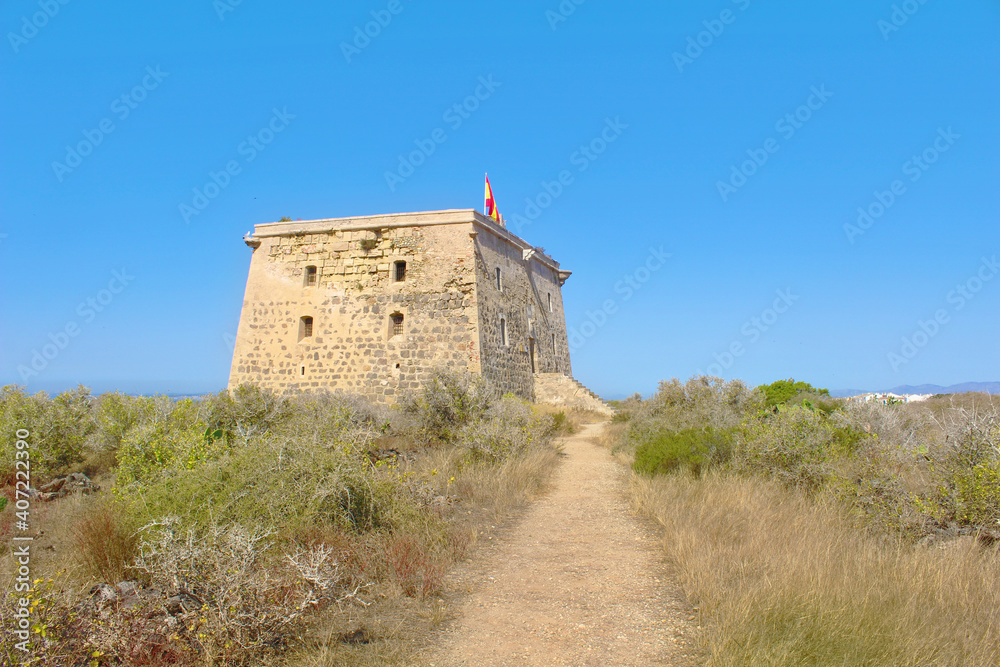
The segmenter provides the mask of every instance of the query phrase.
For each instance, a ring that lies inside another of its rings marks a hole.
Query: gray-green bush
[[[413,418],[424,435],[430,438],[440,440],[450,440],[466,424],[478,421],[497,397],[486,385],[480,376],[438,369],[423,386],[419,392],[405,397],[401,404],[402,410]]]
[[[518,455],[531,448],[547,442],[554,428],[553,418],[548,415],[536,414],[530,405],[522,399],[511,396],[505,396],[488,408],[483,414],[481,419],[464,424],[455,436],[456,442],[467,449],[473,458],[497,462]]]
[[[36,477],[42,478],[69,471],[82,462],[87,455],[91,437],[97,428],[93,412],[93,400],[88,389],[82,386],[50,398],[42,391],[30,396],[20,387],[11,385],[0,388],[0,425],[5,436],[0,442],[0,471],[6,476],[13,470],[15,435],[18,430],[27,430],[30,435],[32,471]]]
[[[787,382],[769,385],[770,403],[763,401],[763,391],[749,389],[740,383],[700,377],[683,382],[662,382],[656,395],[632,408],[618,446],[635,452],[635,470],[650,474],[687,470],[698,474],[711,465],[739,474],[767,476],[811,494],[836,497],[875,528],[916,538],[930,531],[964,526],[1000,531],[1000,406],[989,397],[936,408],[934,412],[920,406],[837,401],[823,396],[815,401],[802,399],[821,395],[798,390],[808,384]],[[704,434],[727,435],[720,447]]]

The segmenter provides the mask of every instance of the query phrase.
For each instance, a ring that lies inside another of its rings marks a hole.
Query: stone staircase
[[[614,409],[602,400],[599,396],[584,385],[572,377],[561,373],[535,373],[534,379],[535,402],[571,408],[593,411],[609,416],[614,415]]]

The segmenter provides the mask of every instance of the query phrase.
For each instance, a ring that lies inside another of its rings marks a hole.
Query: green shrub
[[[371,474],[370,465],[361,451],[349,446],[323,447],[272,435],[254,438],[243,446],[230,449],[217,458],[206,460],[193,467],[175,467],[170,475],[153,476],[147,484],[118,487],[118,494],[145,523],[173,517],[183,527],[200,531],[216,522],[222,525],[237,524],[293,533],[311,526],[328,525],[355,531],[363,531],[391,524],[396,513],[396,487],[391,480],[378,478]]]
[[[138,483],[149,483],[166,474],[175,474],[184,470],[190,470],[206,462],[216,459],[228,450],[228,445],[219,437],[220,431],[212,432],[200,424],[183,428],[176,428],[165,422],[140,426],[129,431],[118,450],[118,474],[115,489],[124,489]]]
[[[43,451],[46,462],[52,471],[65,471],[71,466],[82,461],[88,437],[97,429],[93,416],[91,391],[81,385],[77,389],[63,392],[47,403],[43,415],[44,422],[39,430],[41,442],[45,444]]]
[[[832,414],[840,408],[841,404],[835,399],[816,393],[804,393],[798,395],[788,402],[787,405],[792,406],[800,405],[805,408],[810,410],[819,411],[828,416]]]
[[[817,491],[833,478],[838,462],[853,456],[869,436],[846,425],[839,424],[820,413],[797,405],[759,419],[749,420],[741,430],[737,461],[740,468],[747,472],[774,475],[785,483],[812,492]]]
[[[30,432],[37,430],[37,426],[41,420],[37,417],[41,412],[39,404],[29,395],[25,394],[21,387],[14,385],[8,385],[0,389],[0,427],[2,434],[0,442],[0,483],[13,483],[13,479],[17,432],[23,428]]]
[[[765,407],[770,408],[779,405],[791,403],[796,397],[802,394],[811,394],[817,396],[829,397],[828,389],[816,389],[811,384],[801,381],[797,382],[792,379],[776,381],[768,385],[761,385],[760,389],[765,397]]]
[[[699,476],[712,465],[726,462],[732,456],[733,435],[731,431],[719,431],[709,428],[659,432],[640,444],[636,449],[633,468],[636,472],[650,476],[684,470]]]
[[[267,526],[276,531],[293,530],[316,523],[361,532],[392,524],[398,513],[398,495],[391,480],[372,475],[366,453],[369,444],[388,427],[389,409],[372,406],[357,397],[322,392],[286,398],[253,385],[243,385],[230,394],[224,392],[207,398],[202,404],[180,401],[170,410],[160,410],[154,422],[129,429],[118,451],[119,470],[114,492],[146,523],[174,517],[186,528],[203,529],[214,522]]]
[[[109,451],[116,452],[121,445],[126,435],[135,427],[153,421],[156,411],[155,399],[148,397],[132,397],[116,392],[101,395],[98,400],[96,415],[98,438],[99,442]]]
[[[995,530],[1000,529],[1000,460],[981,463],[970,469],[962,470],[953,473],[950,484],[940,490],[937,497],[931,507],[940,522],[956,522],[960,524],[989,528]]]
[[[565,411],[561,411],[551,415],[552,421],[552,430],[555,432],[561,432],[565,430],[567,433],[572,434],[572,425],[567,422]]]
[[[488,389],[480,376],[443,370],[436,370],[427,382],[423,384],[419,394],[408,396],[401,402],[402,410],[416,420],[418,427],[425,436],[439,440],[448,440],[453,438],[460,428],[481,418],[495,399],[495,395]]]
[[[989,395],[954,397],[933,404],[881,405],[873,402],[839,401],[807,383],[783,380],[750,391],[737,382],[727,383],[717,378],[693,377],[685,383],[675,380],[661,383],[658,392],[650,400],[633,402],[626,427],[619,427],[614,449],[631,449],[635,454],[635,470],[651,475],[674,470],[701,472],[720,458],[698,434],[709,429],[733,434],[729,470],[743,475],[772,477],[787,485],[843,503],[848,512],[879,533],[919,539],[935,528],[974,527],[1000,528],[1000,404]]]
[[[519,454],[531,448],[546,444],[550,441],[553,421],[550,416],[535,413],[527,402],[522,399],[508,395],[488,408],[481,419],[467,424],[456,434],[455,439],[460,445],[467,448],[472,458],[498,462]]]
[[[972,474],[960,479],[958,483],[958,489],[964,505],[962,514],[960,518],[969,524],[987,527],[995,529],[1000,528],[1000,461],[994,461],[979,464],[973,469]]]
[[[0,389],[0,427],[5,436],[0,441],[0,473],[7,477],[14,468],[15,433],[20,429],[28,430],[31,447],[31,464],[33,477],[44,478],[68,471],[84,459],[89,437],[96,430],[90,393],[89,389],[81,386],[74,390],[64,392],[51,399],[43,391],[29,396],[19,386],[9,385]]]
[[[633,443],[637,444],[653,433],[668,430],[697,429],[710,428],[723,430],[735,427],[748,415],[756,414],[762,406],[763,396],[759,391],[750,389],[739,380],[727,381],[715,377],[697,376],[682,384],[678,379],[660,383],[657,393],[632,411],[633,415],[630,421],[629,436]]]
[[[385,406],[374,406],[358,396],[326,392],[316,392],[296,396],[290,403],[290,411],[288,416],[272,427],[275,434],[307,443],[323,446],[347,445],[363,450],[375,438],[390,431],[390,422],[398,422],[399,413]]]
[[[1000,528],[1000,410],[990,402],[975,400],[954,403],[939,416],[932,417],[944,435],[941,446],[919,450],[929,462],[938,484],[932,492],[918,495],[918,501],[926,514],[939,524],[957,523],[966,526]]]
[[[292,415],[292,406],[288,399],[281,396],[272,390],[248,383],[243,383],[231,392],[225,391],[210,397],[205,401],[208,409],[207,422],[213,430],[221,429],[229,442],[246,442],[254,436],[266,433]]]
[[[229,444],[221,430],[210,428],[205,420],[205,404],[191,399],[172,400],[163,395],[136,403],[135,425],[120,425],[116,427],[124,433],[117,452],[118,472],[115,489],[122,489],[138,483],[147,483],[164,474],[171,474],[180,470],[192,469],[208,461],[216,459],[228,450]]]

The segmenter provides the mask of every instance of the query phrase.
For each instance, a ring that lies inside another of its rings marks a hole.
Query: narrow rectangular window
[[[397,313],[391,316],[391,326],[390,337],[403,335],[404,331],[404,315]]]
[[[547,293],[547,300],[548,308],[549,312],[553,312],[552,304],[551,293]]]
[[[504,318],[500,318],[500,331],[501,345],[506,347],[507,343],[507,339],[506,322]]]
[[[406,272],[406,261],[396,261],[394,266],[395,266],[395,282],[401,282],[405,280]]]
[[[496,286],[498,291],[502,291],[502,285],[501,268],[497,266],[496,271]]]
[[[313,333],[313,318],[308,316],[304,316],[300,318],[299,335],[299,339],[300,341],[306,338],[312,337]]]
[[[305,270],[305,286],[315,286],[317,283],[317,266],[307,266]]]
[[[557,352],[556,347],[556,336],[554,333],[552,335],[551,333],[552,347],[554,355]]]

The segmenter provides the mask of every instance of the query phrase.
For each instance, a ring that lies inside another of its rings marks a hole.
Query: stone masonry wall
[[[475,305],[475,258],[470,237],[473,225],[468,224],[336,230],[288,235],[255,234],[261,244],[253,252],[229,384],[231,388],[243,382],[256,382],[278,390],[291,391],[325,388],[360,394],[374,401],[392,402],[406,392],[418,388],[436,366],[480,372],[480,354]],[[406,261],[406,275],[402,282],[394,281],[396,261]],[[392,315],[403,315],[403,334],[393,335]],[[316,285],[306,286],[306,269],[316,266]],[[312,317],[312,336],[304,336],[302,317]]]
[[[556,270],[534,257],[524,260],[522,249],[505,238],[503,234],[480,228],[475,238],[477,312],[479,320],[479,343],[482,354],[482,372],[487,383],[503,393],[513,393],[532,399],[534,395],[533,372],[571,372],[568,346],[560,283]],[[506,345],[501,332],[501,320],[506,330]],[[498,267],[501,273],[499,289],[496,273]]]
[[[609,416],[614,415],[614,410],[595,395],[583,385],[571,377],[560,373],[544,373],[535,376],[535,386],[536,402],[554,405],[570,409],[588,410]]]

